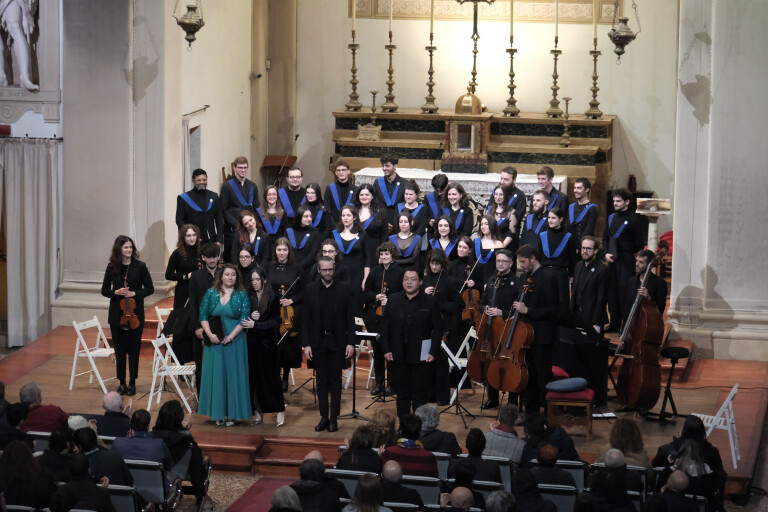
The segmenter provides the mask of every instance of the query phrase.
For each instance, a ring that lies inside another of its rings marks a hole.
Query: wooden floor
[[[267,415],[262,426],[238,425],[231,427],[217,427],[205,417],[193,415],[193,432],[204,450],[212,455],[217,469],[248,472],[274,476],[297,475],[297,464],[310,449],[319,449],[325,453],[327,463],[335,462],[336,446],[352,433],[364,419],[341,419],[338,433],[317,433],[312,429],[319,419],[310,382],[307,388],[298,389],[300,384],[311,378],[311,371],[304,368],[295,370],[295,381],[285,398],[288,403],[285,426],[276,428],[274,415]],[[675,379],[672,392],[680,413],[714,414],[735,382],[739,382],[739,391],[734,402],[741,458],[738,469],[733,470],[727,436],[717,431],[710,440],[719,448],[729,478],[727,490],[728,494],[745,494],[754,473],[768,401],[768,363],[749,361],[693,360],[684,380]],[[73,358],[75,334],[72,327],[58,327],[46,335],[0,361],[0,378],[6,385],[6,397],[13,401],[24,383],[34,381],[41,386],[44,403],[57,404],[69,412],[100,413],[103,395],[97,383],[89,384],[87,376],[77,378],[72,392],[68,387]],[[582,426],[569,429],[583,458],[591,463],[599,445],[606,443],[611,426],[611,420],[594,420],[592,439],[587,443]],[[681,427],[682,418],[676,424],[664,426],[638,418],[643,432],[647,451],[652,458],[659,445],[669,442]],[[366,385],[368,362],[362,359],[357,367],[356,408],[360,414],[369,415],[379,407],[395,408],[392,400],[371,405],[371,397]],[[480,413],[482,391],[479,387],[476,392],[465,390],[461,392],[461,401],[475,417],[467,419],[467,427],[487,430],[494,418]],[[149,391],[151,376],[151,352],[143,349],[134,408],[148,408],[147,397],[139,398]],[[463,446],[466,431],[461,419],[451,411],[441,415],[440,429],[454,431]],[[352,387],[343,393],[342,414],[352,412]],[[115,374],[108,359],[98,363],[104,377]],[[172,393],[164,392],[162,401],[176,398]],[[106,387],[116,389],[116,381],[109,381]],[[154,413],[160,408],[155,402],[150,410]],[[619,406],[612,400],[608,408],[615,409]],[[78,368],[86,370],[81,359]]]

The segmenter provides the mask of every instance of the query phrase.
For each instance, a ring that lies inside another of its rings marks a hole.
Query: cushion
[[[562,401],[585,402],[592,402],[594,395],[594,390],[586,388],[579,391],[567,393],[565,392],[555,392],[551,391],[547,393],[546,398],[549,401]]]
[[[555,379],[565,379],[569,378],[569,375],[565,370],[558,366],[553,365],[552,368],[552,372]]]
[[[586,388],[587,384],[586,379],[579,377],[574,378],[568,378],[557,380],[547,383],[546,388],[549,391],[565,393],[581,391]]]

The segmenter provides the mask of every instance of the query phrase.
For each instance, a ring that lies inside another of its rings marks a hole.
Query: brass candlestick
[[[470,93],[473,94],[476,92],[476,88],[477,84],[476,79],[477,72],[476,67],[476,60],[478,52],[477,45],[479,38],[477,27],[478,19],[478,1],[473,1],[474,5],[473,28],[472,41],[473,39],[473,68],[471,74],[472,78],[469,84],[470,88]]]
[[[379,91],[370,91],[370,92],[372,96],[372,100],[371,113],[372,111],[371,120],[371,124],[375,126],[376,116],[376,95],[377,95]]]
[[[552,76],[553,78],[553,84],[551,88],[552,92],[552,98],[550,101],[550,107],[546,113],[547,117],[554,118],[558,118],[562,116],[563,112],[559,107],[559,100],[557,99],[557,95],[559,88],[557,84],[557,80],[559,76],[557,70],[557,60],[562,51],[557,49],[558,41],[557,35],[555,38],[555,48],[549,52],[553,55],[554,67]]]
[[[345,106],[347,111],[360,111],[362,104],[358,101],[359,95],[357,92],[357,86],[359,82],[356,77],[357,68],[356,65],[356,53],[360,45],[355,43],[355,32],[353,29],[352,34],[352,43],[347,46],[351,50],[352,56],[352,62],[351,73],[352,77],[350,83],[352,86],[352,91],[349,96],[350,100]]]
[[[433,94],[433,90],[435,83],[433,79],[434,72],[433,63],[433,52],[436,51],[437,47],[433,45],[433,32],[430,32],[429,40],[430,42],[429,46],[425,47],[429,54],[429,66],[428,75],[429,79],[426,84],[428,88],[428,94],[425,98],[426,102],[421,108],[422,112],[427,113],[436,113],[439,108],[434,102],[435,98]]]
[[[569,125],[568,121],[569,117],[569,103],[572,99],[569,97],[564,97],[563,99],[565,102],[565,108],[564,121],[563,125],[564,129],[560,142],[559,142],[562,147],[570,147],[571,143],[569,131]]]
[[[391,29],[389,32],[389,44],[384,46],[389,54],[389,58],[388,79],[386,82],[388,88],[388,92],[385,96],[386,102],[380,106],[383,112],[396,112],[399,106],[394,102],[395,96],[393,92],[394,83],[393,76],[394,71],[393,66],[393,51],[398,47],[392,44],[393,35]]]
[[[507,100],[507,105],[503,111],[505,116],[516,117],[520,111],[516,106],[516,101],[514,97],[514,92],[516,88],[514,81],[515,74],[513,66],[514,56],[517,51],[513,46],[513,36],[510,36],[510,48],[505,51],[510,54],[510,58],[509,85],[508,84],[509,93],[509,97]]]
[[[589,52],[593,59],[593,64],[592,85],[591,89],[592,93],[592,99],[589,103],[590,107],[585,113],[585,117],[593,119],[602,119],[602,111],[598,108],[599,102],[597,99],[597,93],[599,90],[597,83],[598,80],[597,67],[598,56],[600,56],[601,52],[597,50],[597,38],[593,38],[594,49]]]

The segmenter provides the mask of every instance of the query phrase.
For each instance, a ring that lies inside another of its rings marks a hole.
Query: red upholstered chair
[[[548,424],[552,426],[559,425],[565,427],[576,425],[583,425],[586,430],[586,441],[590,440],[592,425],[592,403],[594,396],[594,391],[586,386],[586,380],[582,378],[571,378],[561,367],[553,366],[552,369],[555,380],[547,385],[548,390],[546,398],[548,404],[547,417]],[[584,416],[576,416],[567,411],[574,408],[583,408]]]

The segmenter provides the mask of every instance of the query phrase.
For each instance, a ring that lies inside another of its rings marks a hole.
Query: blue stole
[[[256,240],[255,241],[255,245],[253,245],[249,242],[248,241],[245,245],[244,243],[244,248],[247,247],[253,247],[253,251],[254,255],[259,255],[260,237],[257,236]]]
[[[440,215],[441,208],[438,207],[437,201],[435,196],[435,192],[430,192],[425,195],[425,197],[432,213],[433,217],[436,218]]]
[[[508,203],[509,206],[511,206],[514,202],[518,195],[516,192],[510,199]]]
[[[422,208],[424,204],[419,204],[419,206],[412,211],[411,214],[414,220]],[[402,211],[405,207],[405,203],[398,203],[397,206],[397,210],[398,214],[402,212]]]
[[[278,192],[282,205],[288,217],[294,217],[295,213],[288,197],[287,193],[284,188],[279,188]]]
[[[384,177],[381,177],[376,180],[383,198],[384,198],[387,207],[395,206],[398,194],[400,184],[401,183],[397,182],[394,192],[392,196],[390,196],[386,185]]]
[[[609,235],[613,237],[614,239],[618,239],[629,222],[626,220],[621,224],[619,228],[614,235],[610,233],[611,227],[611,225],[616,214],[617,213],[612,213],[614,214],[609,215],[608,222],[608,229]]]
[[[420,235],[415,235],[413,240],[410,245],[406,250],[401,252],[401,257],[408,257],[412,254],[416,247],[419,243],[421,239]],[[398,241],[398,234],[394,234],[389,237],[389,241],[399,248]]]
[[[213,202],[213,198],[210,199],[208,205],[207,209],[204,210],[197,205],[188,195],[187,193],[183,193],[179,195],[194,211],[199,213],[203,213],[211,210]]]
[[[483,259],[482,254],[482,242],[481,238],[476,238],[474,243],[475,247],[475,254],[477,261],[481,264],[486,264],[494,253],[496,248],[492,248],[487,255]]]
[[[526,219],[526,229],[528,230],[532,230],[533,228],[533,215],[528,215]],[[536,235],[538,235],[544,223],[547,219],[547,217],[542,217],[541,221],[539,223],[536,227],[534,231]]]
[[[455,239],[450,242],[444,251],[447,256],[451,254],[457,243],[459,239]],[[435,238],[430,241],[430,246],[434,249],[443,249],[440,243],[439,238]]]
[[[337,211],[340,211],[342,206],[338,195],[337,184],[333,183],[329,185],[329,189],[331,192],[332,197],[334,201]],[[348,197],[344,205],[352,204],[353,190],[350,190]]]
[[[462,222],[464,214],[464,208],[461,208],[454,222],[454,226],[458,231],[460,224],[461,226]],[[452,210],[449,208],[444,208],[444,210],[449,217]]]
[[[363,226],[366,230],[373,220],[375,216],[376,215],[371,215],[367,220],[363,222]]]
[[[554,253],[550,253],[550,248],[548,240],[548,235],[549,231],[544,231],[540,236],[542,243],[542,247],[544,255],[548,258],[558,258],[562,253],[567,243],[571,236],[571,232],[567,232],[560,243],[557,247]]]
[[[235,179],[230,179],[227,183],[229,184],[235,194],[236,198],[240,203],[241,207],[246,207],[253,204],[254,189],[251,187],[249,190],[249,197],[247,203],[239,188],[238,183]]]
[[[547,211],[551,210],[560,194],[557,193],[557,191],[553,190],[553,196],[550,202],[547,207]]]
[[[569,204],[569,222],[571,225],[575,225],[581,222],[584,218],[591,207],[596,207],[597,205],[593,203],[588,203],[582,211],[578,218],[574,220],[576,203]]]
[[[275,235],[278,231],[281,223],[281,219],[276,218],[274,222],[270,222],[270,221],[266,219],[260,207],[256,209],[256,210],[263,224],[266,231],[269,235]]]
[[[295,233],[293,228],[287,228],[286,231],[287,236],[294,250],[299,250],[303,249],[307,241],[310,236],[310,232],[306,233],[300,245],[298,247],[295,237]]]
[[[333,230],[332,234],[339,247],[340,252],[345,255],[349,255],[350,251],[360,238],[359,235],[354,238],[349,245],[345,250],[344,245],[344,241],[340,235],[339,230]]]
[[[323,216],[323,209],[321,208],[322,209],[318,209],[316,216],[312,223],[312,226],[317,228],[317,227],[321,220]]]

